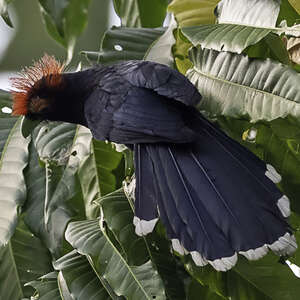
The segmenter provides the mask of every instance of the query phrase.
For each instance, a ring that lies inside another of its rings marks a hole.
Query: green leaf
[[[43,205],[45,229],[49,232],[47,239],[52,252],[55,257],[60,257],[63,252],[62,246],[65,228],[68,222],[72,219],[76,220],[85,218],[85,212],[84,203],[82,197],[82,193],[77,175],[79,164],[79,160],[72,153],[72,147],[75,140],[77,126],[73,124],[52,122],[41,127],[36,133],[34,137],[34,143],[39,154],[40,159],[45,163],[46,169],[46,193]]]
[[[124,193],[123,189],[114,192],[101,198],[98,202],[103,211],[105,222],[124,252],[124,256],[129,265],[140,265],[146,262],[150,257],[163,280],[167,296],[171,299],[178,300],[185,298],[184,288],[181,275],[179,274],[176,262],[174,257],[170,251],[170,244],[160,226],[156,226],[156,231],[144,238],[140,237],[135,234],[135,229],[133,225],[133,209]]]
[[[67,48],[68,52],[67,58],[67,62],[71,61],[75,44],[78,37],[83,31],[87,24],[87,19],[88,7],[91,0],[38,0],[41,6],[42,14],[45,23],[49,34],[58,42],[62,45]]]
[[[202,95],[203,99],[200,104],[199,109],[207,111],[211,117],[222,115],[228,117],[249,119],[253,123],[260,120],[269,121],[290,116],[297,118],[300,116],[300,88],[298,83],[300,79],[300,75],[290,68],[281,64],[276,63],[270,60],[251,60],[244,56],[227,52],[219,52],[212,50],[197,48],[191,49],[191,59],[195,67],[189,70],[187,76],[197,87]]]
[[[280,12],[278,17],[277,24],[279,24],[282,22],[280,21],[286,20],[288,26],[292,26],[296,23],[299,23],[300,19],[300,6],[299,2],[297,3],[296,4],[297,0],[281,0]],[[298,9],[298,13],[297,11]]]
[[[255,0],[239,0],[238,6],[236,2],[228,0],[221,0],[216,8],[216,12],[218,23],[231,23],[249,25],[263,27],[275,27],[277,18],[279,14],[280,8],[280,0],[265,1]]]
[[[64,279],[69,290],[72,295],[72,297],[78,300],[86,300],[90,299],[97,300],[106,300],[111,299],[102,285],[97,276],[90,265],[86,257],[80,255],[74,250],[54,262],[54,266],[56,270],[60,272],[60,274]]]
[[[127,263],[122,254],[114,245],[106,233],[99,220],[93,220],[89,221],[73,222],[69,224],[66,233],[66,238],[75,249],[82,254],[87,255],[94,269],[99,276],[103,276],[118,295],[124,295],[128,300],[153,299],[165,299],[164,291],[161,280],[157,273],[153,268],[151,261],[139,266],[131,266]]]
[[[1,110],[4,106],[5,107],[11,108],[12,106],[12,102],[10,93],[6,91],[0,89],[0,116],[2,117],[3,113]]]
[[[224,299],[223,297],[219,296],[211,291],[209,288],[202,285],[196,281],[194,280],[192,280],[189,285],[188,288],[188,293],[187,300],[199,300],[197,299],[201,298],[201,300],[220,300]]]
[[[6,118],[1,116],[0,121],[0,181],[0,246],[5,245],[13,234],[17,223],[18,214],[25,200],[26,194],[25,181],[24,183],[23,171],[27,164],[27,152],[28,140],[26,140],[21,136],[20,127],[21,118],[15,123],[15,118]]]
[[[78,174],[83,194],[83,197],[86,204],[86,210],[88,218],[94,218],[99,216],[99,208],[95,205],[94,201],[100,198],[101,196],[111,192],[121,185],[120,184],[125,171],[118,172],[120,168],[124,170],[122,154],[115,151],[110,143],[108,144],[104,142],[92,139],[91,133],[85,135],[85,144],[90,146],[91,151],[90,155],[86,156],[81,162]]]
[[[24,173],[27,191],[27,195],[23,210],[25,224],[29,227],[30,231],[42,239],[46,243],[48,247],[52,248],[48,243],[47,239],[48,233],[45,228],[44,213],[44,206],[46,191],[46,172],[45,167],[40,165],[37,152],[34,145],[31,140],[29,147],[29,154],[28,165],[25,170]]]
[[[133,223],[133,214],[132,210],[124,193],[123,188],[116,191],[103,197],[99,201],[99,203],[103,209],[104,217],[107,223],[109,229],[113,232],[116,239],[119,243],[123,249],[127,262],[131,265],[140,265],[146,262],[149,258],[148,250],[145,243],[144,238],[140,237],[135,234],[135,229]]]
[[[232,24],[216,24],[214,25],[205,25],[190,27],[185,27],[181,29],[183,33],[193,44],[195,46],[201,45],[203,48],[214,49],[220,51],[228,51],[233,52],[240,53],[246,48],[251,45],[255,44],[268,35],[272,31],[271,29],[257,28],[249,26],[238,25]]]
[[[289,2],[294,8],[298,13],[299,15],[300,13],[300,3],[296,0],[288,0]]]
[[[150,1],[138,0],[113,0],[115,10],[121,19],[121,26],[126,27],[161,27],[165,18],[168,1],[166,0],[154,0]]]
[[[173,12],[178,23],[181,27],[192,26],[203,24],[214,24],[216,19],[214,14],[214,10],[217,4],[221,0],[208,0],[204,1],[184,0],[173,0],[168,7],[168,11]]]
[[[94,63],[98,63],[109,64],[122,61],[129,60],[142,60],[145,54],[152,43],[164,33],[164,28],[158,28],[154,29],[142,28],[137,29],[135,28],[113,27],[107,31],[103,38],[101,45],[101,48],[99,52],[83,52],[87,59]]]
[[[172,68],[174,65],[174,58],[172,52],[172,48],[173,46],[176,42],[173,31],[176,30],[177,25],[175,20],[173,16],[172,19],[168,28],[162,36],[160,37],[155,41],[153,43],[147,51],[146,56],[145,54],[144,60],[153,61],[159,63],[164,64]]]
[[[10,18],[8,11],[8,4],[13,1],[11,0],[2,0],[0,3],[0,14],[5,22],[8,26],[13,27],[13,25]]]
[[[34,279],[52,270],[51,261],[51,257],[49,252],[38,238],[31,234],[22,222],[18,226],[10,242],[5,246],[0,249],[0,299],[12,300],[19,299],[22,297],[31,297],[33,290],[29,287],[24,287],[25,283]]]
[[[32,281],[26,284],[29,286],[32,286],[36,291],[36,292],[33,297],[35,297],[32,299],[43,300],[60,300],[62,299],[60,293],[57,280],[57,274],[56,272],[52,272],[39,278],[39,280]]]
[[[300,293],[300,289],[299,280],[291,271],[287,265],[280,263],[278,257],[270,253],[262,259],[258,261],[254,262],[250,262],[245,259],[239,259],[239,262],[235,268],[235,272],[244,279],[251,285],[257,287],[255,288],[267,297],[265,298],[262,297],[258,299],[286,300],[296,299]],[[245,289],[244,287],[242,293],[245,293]],[[231,284],[233,285],[237,282],[235,281]],[[237,299],[243,299],[241,298],[234,298]],[[252,299],[250,298],[243,298],[246,299]]]
[[[227,285],[226,280],[226,275],[227,273],[215,271],[211,266],[199,267],[196,266],[190,257],[184,257],[185,267],[189,274],[195,279],[202,285],[208,287],[211,292],[216,294],[223,298],[227,299],[228,295]]]

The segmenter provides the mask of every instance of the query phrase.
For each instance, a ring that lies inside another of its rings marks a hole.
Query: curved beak
[[[39,120],[34,120],[34,121],[29,119],[25,117],[23,117],[21,125],[21,133],[24,138],[26,138],[30,135],[33,130],[41,121]]]

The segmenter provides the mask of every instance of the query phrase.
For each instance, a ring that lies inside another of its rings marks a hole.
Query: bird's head
[[[25,116],[23,123],[31,130],[42,120],[59,121],[64,121],[86,125],[84,124],[83,103],[83,98],[87,95],[83,92],[87,89],[84,85],[83,74],[78,74],[84,72],[70,73],[63,73],[64,69],[64,65],[59,62],[52,56],[45,54],[39,61],[35,62],[33,66],[25,68],[18,76],[11,79],[13,89],[12,93],[13,101],[13,115],[21,115]],[[23,128],[22,129],[23,135],[29,135],[30,131],[24,134]]]
[[[25,68],[19,75],[20,76],[11,78],[12,85],[14,89],[12,92],[13,102],[13,115],[22,115],[31,120],[43,120],[47,119],[50,120],[54,118],[53,113],[55,113],[55,107],[57,107],[58,98],[57,96],[64,87],[64,80],[62,73],[64,69],[64,65],[59,62],[53,57],[45,54],[39,61],[35,62],[33,66]]]

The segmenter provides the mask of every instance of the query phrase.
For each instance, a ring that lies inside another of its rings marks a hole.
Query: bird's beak
[[[33,130],[41,121],[39,120],[34,120],[34,121],[29,119],[25,117],[24,116],[21,125],[21,133],[24,138],[26,138],[30,135]]]

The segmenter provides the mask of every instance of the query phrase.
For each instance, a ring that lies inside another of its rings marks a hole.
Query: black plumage
[[[280,180],[280,176],[272,166],[266,164],[249,151],[230,138],[202,116],[195,108],[201,99],[199,92],[187,78],[178,72],[163,65],[144,61],[130,61],[110,66],[100,66],[82,72],[62,74],[63,78],[60,88],[45,93],[37,88],[31,97],[49,99],[49,105],[38,112],[30,112],[26,114],[28,118],[57,120],[78,123],[88,127],[96,139],[131,145],[134,150],[134,157],[136,176],[135,205],[135,218],[136,234],[143,235],[152,231],[158,218],[162,221],[175,250],[182,254],[190,252],[197,265],[211,264],[215,269],[223,271],[230,269],[236,262],[238,252],[250,259],[257,259],[266,254],[269,248],[280,255],[289,255],[297,248],[296,242],[286,219],[289,214],[289,201],[277,188],[275,183]]]

